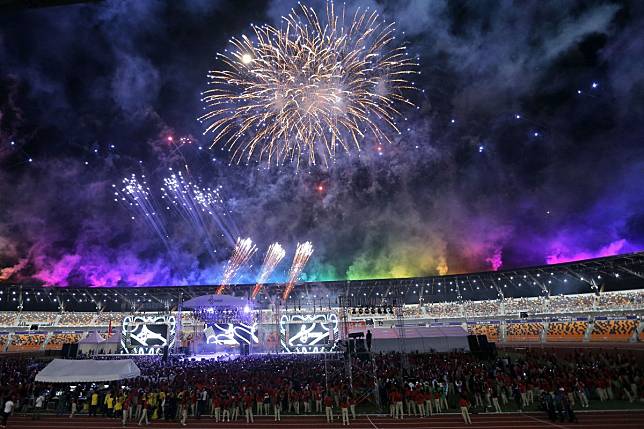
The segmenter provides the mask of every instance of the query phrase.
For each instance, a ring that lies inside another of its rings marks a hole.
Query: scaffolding
[[[380,397],[380,392],[377,374],[377,364],[374,353],[372,353],[370,349],[366,351],[369,361],[368,367],[358,366],[354,366],[354,355],[357,355],[357,346],[354,342],[353,348],[351,345],[353,339],[349,336],[351,323],[349,319],[349,312],[356,307],[376,307],[376,305],[369,305],[369,303],[356,301],[347,295],[338,297],[338,304],[340,315],[341,331],[341,339],[344,345],[344,364],[346,377],[348,378],[351,391],[354,392],[353,380],[354,370],[359,372],[373,380],[372,387],[365,389],[360,396],[356,398],[358,402],[368,397],[372,397],[379,410],[382,411]]]

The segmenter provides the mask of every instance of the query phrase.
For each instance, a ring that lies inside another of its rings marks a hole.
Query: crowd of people
[[[566,356],[532,351],[524,356],[488,358],[466,353],[384,354],[368,354],[354,359],[350,380],[342,356],[324,358],[320,355],[257,355],[228,360],[191,360],[175,358],[147,357],[135,358],[141,372],[140,377],[106,385],[86,384],[67,386],[40,384],[33,382],[35,375],[44,363],[18,358],[6,358],[0,361],[0,402],[11,401],[16,411],[34,413],[35,418],[47,405],[58,414],[72,418],[81,413],[119,418],[125,426],[129,423],[144,424],[156,420],[176,420],[185,425],[188,418],[211,418],[217,421],[244,419],[251,424],[258,415],[280,421],[282,414],[320,414],[329,421],[337,420],[347,425],[361,411],[375,411],[379,406],[397,420],[412,416],[426,418],[438,413],[461,411],[465,423],[471,421],[470,412],[497,412],[541,409],[554,419],[574,419],[574,409],[591,407],[598,402],[611,401],[644,402],[644,376],[642,366],[635,355],[603,352],[576,352]]]
[[[472,318],[520,315],[521,311],[534,315],[560,314],[615,310],[616,313],[625,310],[640,309],[644,307],[644,291],[628,291],[626,292],[608,292],[597,295],[591,293],[572,295],[555,295],[548,297],[506,297],[502,299],[494,299],[474,301],[421,302],[415,305],[404,305],[403,310],[404,318],[417,319]],[[113,312],[28,312],[0,312],[0,326],[10,327],[27,326],[31,324],[41,324],[51,326],[100,326],[119,325],[127,313]],[[275,315],[269,310],[261,310],[258,315],[258,323],[274,323]],[[196,318],[189,311],[182,315],[183,324],[199,323],[200,318]],[[396,318],[393,313],[385,313],[383,317]],[[348,318],[356,318],[351,313]],[[280,311],[289,312],[284,309]]]

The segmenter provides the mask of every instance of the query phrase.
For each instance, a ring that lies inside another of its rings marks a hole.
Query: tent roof
[[[79,344],[96,344],[105,341],[96,331],[90,331],[86,337],[79,341]]]
[[[62,383],[89,382],[113,381],[137,377],[140,375],[140,370],[132,359],[110,360],[75,360],[55,359],[50,363],[37,374],[35,378],[35,382]]]
[[[113,332],[112,335],[105,340],[105,343],[109,343],[112,344],[116,343],[120,343],[121,339],[121,332],[120,332],[116,331],[118,332]]]

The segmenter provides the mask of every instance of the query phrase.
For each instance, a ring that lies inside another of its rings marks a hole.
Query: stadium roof
[[[519,269],[415,278],[320,282],[310,282],[297,285],[285,305],[330,307],[338,304],[338,297],[345,297],[352,305],[411,304],[466,300],[486,300],[504,297],[525,297],[637,289],[644,288],[644,251],[628,254],[553,265],[536,266]],[[199,296],[214,293],[218,285],[203,285],[105,288],[73,287],[50,287],[19,285],[0,286],[0,310],[14,310],[55,311],[61,306],[68,311],[95,311],[99,308],[109,311],[161,311],[178,307],[178,303]],[[283,284],[266,284],[254,304],[256,308],[266,308],[278,299],[283,289]],[[254,285],[250,284],[230,285],[225,293],[238,297],[248,297]]]

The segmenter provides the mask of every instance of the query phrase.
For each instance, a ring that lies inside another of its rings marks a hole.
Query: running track
[[[606,428],[613,429],[631,429],[644,428],[644,411],[621,411],[617,412],[577,412],[578,423],[552,423],[546,419],[542,413],[516,413],[471,415],[473,424],[466,427],[474,429],[506,428],[531,429],[545,428],[574,429]],[[327,424],[322,416],[284,416],[281,422],[274,422],[272,417],[258,417],[253,424],[247,425],[244,419],[229,423],[216,423],[206,416],[200,420],[189,419],[187,427],[193,429],[238,429],[243,428],[266,429],[300,429],[337,428],[342,426],[340,421],[336,421],[332,424]],[[351,422],[351,428],[390,429],[418,429],[422,428],[441,429],[451,429],[465,427],[460,414],[444,414],[424,419],[411,418],[400,421],[381,416],[358,416],[357,420]],[[44,416],[38,421],[33,421],[27,416],[11,416],[8,428],[37,429],[41,428],[58,429],[122,429],[120,421],[115,419],[78,417],[71,419],[64,417]],[[179,424],[154,421],[149,427],[166,429],[181,428]],[[130,422],[127,427],[138,427],[135,423]]]

